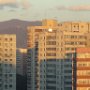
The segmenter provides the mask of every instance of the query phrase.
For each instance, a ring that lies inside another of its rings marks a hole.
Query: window
[[[65,42],[65,45],[71,45],[71,42],[67,41],[69,42]]]
[[[82,28],[84,28],[83,24],[81,27]]]
[[[9,50],[12,51],[12,49]]]
[[[56,50],[56,48],[46,48],[46,50],[52,50],[50,51],[55,50]]]
[[[9,55],[5,54],[5,58],[6,57]]]
[[[12,61],[12,59],[9,60]]]
[[[72,34],[71,36],[72,40],[74,37]]]
[[[7,59],[4,60],[7,61]]]
[[[56,53],[46,53],[46,56],[56,56]]]
[[[5,89],[9,88],[7,87],[9,86],[5,85]]]
[[[5,67],[9,66],[7,65],[9,64],[5,64]]]
[[[71,42],[71,45],[74,45],[74,42]]]
[[[10,88],[12,88],[12,85],[9,85]]]
[[[12,41],[12,38],[10,38],[10,41]]]
[[[10,64],[10,67],[12,67],[12,64]]]
[[[47,45],[56,45],[56,41],[47,41]]]
[[[5,49],[6,52],[8,49]]]
[[[9,39],[5,38],[5,42],[6,41]]]
[[[64,49],[66,50],[70,50],[70,48],[68,47],[66,48]]]
[[[12,77],[12,74],[9,74],[10,77]]]
[[[47,36],[47,39],[56,39],[56,36]]]

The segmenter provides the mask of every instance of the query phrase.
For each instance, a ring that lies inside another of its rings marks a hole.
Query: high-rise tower
[[[0,90],[16,90],[16,35],[10,34],[11,35],[6,34],[2,34],[1,36],[0,34]]]
[[[28,57],[27,74],[27,90],[64,90],[72,90],[72,59],[71,54],[75,53],[76,48],[80,47],[84,47],[87,46],[87,33],[89,33],[89,24],[87,23],[73,22],[69,22],[59,23],[55,20],[43,20],[42,22],[42,26],[36,26],[28,27],[28,33],[27,31],[28,37],[27,43],[28,47]]]

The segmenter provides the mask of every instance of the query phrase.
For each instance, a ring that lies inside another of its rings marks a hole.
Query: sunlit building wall
[[[75,85],[76,89],[77,90],[90,90],[90,48],[80,48],[76,49],[76,87]],[[75,89],[74,88],[74,90],[75,90]]]
[[[43,20],[42,22],[42,26],[36,26],[28,27],[28,33],[27,31],[28,37],[27,43],[28,47],[28,57],[27,74],[27,89],[30,90],[51,90],[49,89],[56,90],[65,90],[66,88],[69,90],[71,90],[72,84],[72,76],[71,78],[72,72],[72,64],[71,57],[69,57],[69,54],[74,53],[75,53],[76,48],[81,47],[86,47],[88,43],[87,42],[87,33],[89,33],[89,25],[88,23],[76,22],[69,22],[59,23],[55,20]],[[48,76],[49,73],[50,75],[51,73],[52,77]],[[67,81],[65,83],[66,78],[68,78]],[[65,61],[63,63],[63,60],[67,60]],[[66,68],[68,70],[65,72]],[[67,71],[67,76],[65,76],[66,74]],[[68,61],[68,65],[67,63]]]
[[[16,35],[10,34],[11,35],[6,34],[2,34],[1,36],[0,34],[0,90],[16,90]]]
[[[53,49],[54,53],[52,54],[52,58],[53,60],[51,61],[57,62],[55,61],[56,59],[56,40],[59,40],[57,39],[56,39],[56,34],[58,34],[57,36],[58,36],[60,35],[56,32],[57,28],[59,28],[55,22],[57,21],[55,20],[56,21],[52,20],[47,21],[46,19],[46,23],[44,20],[43,25],[44,26],[37,26],[28,28],[28,59],[27,74],[27,86],[28,90],[30,89],[33,90],[40,90],[40,71],[39,73],[40,68],[39,66],[41,62],[40,60],[45,58],[41,57],[40,56],[39,58],[40,54],[41,53],[43,54],[43,53],[41,49],[41,48],[43,49],[45,48],[47,48],[42,45],[41,46],[40,48],[40,42],[41,43],[43,43],[39,41],[41,40],[39,36],[44,34],[44,32],[46,36],[48,33],[48,36],[47,36],[49,39],[53,37],[53,41],[51,43],[55,45],[51,45]],[[52,27],[54,30],[54,32],[52,32]],[[44,42],[46,43],[45,39]],[[49,58],[48,56],[47,61]],[[44,35],[43,38],[45,38]],[[41,50],[41,51],[40,53],[39,52]],[[60,57],[61,59],[61,56]]]
[[[64,84],[63,80],[64,82],[63,75],[63,62],[64,64],[63,60],[64,62],[63,58],[64,56],[62,50],[61,43],[63,43],[62,38],[61,40],[63,33],[62,35],[62,30],[61,32],[58,28],[54,28],[50,27],[52,28],[48,28],[42,31],[39,36],[39,40],[38,45],[39,50],[38,54],[39,52],[39,58],[38,56],[39,62],[39,76],[40,76],[39,78],[40,82],[38,83],[40,87],[39,86],[39,90],[60,90],[64,88]]]

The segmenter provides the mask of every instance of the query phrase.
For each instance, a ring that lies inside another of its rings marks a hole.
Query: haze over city
[[[47,18],[52,18],[56,19],[60,21],[90,21],[90,17],[89,19],[90,13],[90,0],[0,0],[0,21],[4,21],[12,19],[18,19],[31,21],[31,20],[35,21],[37,20],[41,20]]]

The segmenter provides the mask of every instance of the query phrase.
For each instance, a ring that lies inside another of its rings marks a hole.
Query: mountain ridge
[[[27,44],[26,46],[27,40],[26,42],[27,38],[27,27],[30,26],[37,26],[42,25],[41,22],[42,21],[26,21],[15,19],[10,20],[1,22],[0,23],[0,34],[16,34],[17,40],[17,48],[26,48]]]

